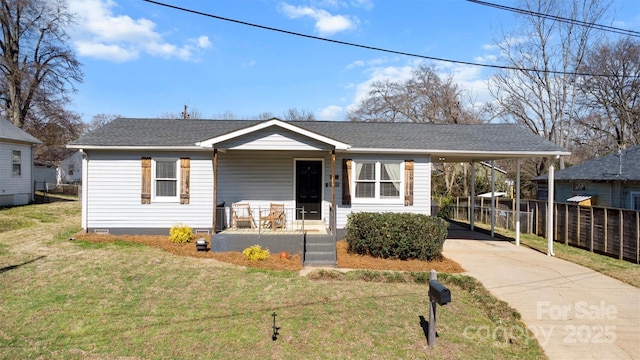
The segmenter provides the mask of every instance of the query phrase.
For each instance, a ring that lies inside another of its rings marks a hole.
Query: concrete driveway
[[[523,321],[532,332],[550,359],[640,359],[640,289],[581,266],[544,254],[524,246],[517,247],[512,243],[491,238],[490,236],[451,225],[448,238],[445,242],[443,255],[459,263],[469,275],[480,281],[496,297],[506,302],[520,313]],[[503,329],[496,325],[496,329],[464,329],[469,336],[494,336],[502,331],[524,337],[522,329]],[[455,302],[455,294],[451,295]]]

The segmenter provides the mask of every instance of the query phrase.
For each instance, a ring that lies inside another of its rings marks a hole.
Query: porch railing
[[[304,232],[309,226],[310,220],[305,219],[305,213],[304,208],[285,207],[284,211],[285,213],[284,219],[285,217],[284,231]],[[261,234],[265,229],[262,225],[260,219],[261,216],[267,214],[270,210],[270,206],[252,206],[251,209],[252,213],[251,224],[249,225],[245,222],[240,226],[236,226],[240,229],[252,229]],[[233,224],[233,208],[229,206],[217,208],[216,229],[217,232],[232,228]],[[300,214],[300,218],[297,218],[297,214]]]

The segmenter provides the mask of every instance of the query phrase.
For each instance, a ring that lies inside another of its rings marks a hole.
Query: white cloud
[[[76,14],[78,23],[74,31],[70,33],[74,43],[81,56],[91,57],[118,62],[130,61],[138,58],[141,53],[168,58],[176,58],[187,61],[195,61],[202,49],[209,49],[212,45],[207,36],[201,36],[195,39],[187,39],[183,45],[178,45],[170,43],[164,39],[162,34],[156,30],[156,25],[153,21],[143,18],[134,19],[127,15],[118,15],[113,13],[118,6],[114,0],[69,0],[70,10]]]
[[[352,6],[357,7],[363,8],[367,10],[372,10],[374,6],[372,0],[352,0],[351,2]]]
[[[330,105],[318,111],[318,119],[321,120],[343,120],[344,118],[344,108],[340,106],[334,105]]]
[[[90,42],[76,41],[75,45],[79,55],[82,56],[93,57],[105,59],[109,59],[112,61],[119,63],[125,62],[137,59],[139,55],[138,51],[125,49],[119,46],[96,43]]]
[[[305,17],[310,17],[316,21],[315,26],[316,30],[322,35],[329,35],[354,28],[356,27],[359,22],[358,18],[341,15],[333,15],[325,10],[304,6],[295,6],[285,3],[281,3],[280,7],[284,14],[291,19],[295,19]]]
[[[371,89],[371,85],[376,82],[383,81],[389,81],[393,82],[398,81],[403,81],[411,78],[414,66],[406,66],[396,67],[392,66],[384,67],[374,67],[368,70],[369,74],[369,78],[363,82],[356,85],[356,89],[353,101],[347,108],[349,110],[353,110],[359,105],[361,101],[367,98]]]
[[[243,68],[247,68],[255,66],[257,63],[254,59],[250,60],[251,61],[241,63],[241,67]]]

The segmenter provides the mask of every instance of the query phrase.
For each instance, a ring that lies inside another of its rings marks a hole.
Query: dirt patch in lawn
[[[259,261],[248,261],[241,252],[227,252],[217,253],[209,251],[197,251],[194,242],[179,244],[170,242],[167,236],[133,235],[103,235],[88,233],[82,233],[74,235],[75,239],[96,243],[112,243],[118,241],[134,242],[162,249],[175,255],[214,259],[226,263],[242,266],[275,270],[290,270],[294,271],[302,269],[300,254],[294,254],[287,258],[280,258],[279,254],[271,254],[268,259]],[[345,241],[338,241],[337,248],[338,268],[401,271],[429,271],[434,268],[437,272],[458,273],[465,271],[462,267],[454,261],[443,256],[433,261],[386,259],[382,259],[364,255],[351,254],[347,252],[348,246]]]

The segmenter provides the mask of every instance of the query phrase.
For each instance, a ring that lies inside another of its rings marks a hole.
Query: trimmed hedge
[[[447,222],[440,218],[421,214],[401,213],[379,213],[361,212],[348,215],[346,228],[347,232],[345,239],[348,244],[348,252],[383,258],[389,258],[430,260],[434,259],[440,255],[447,235]]]

